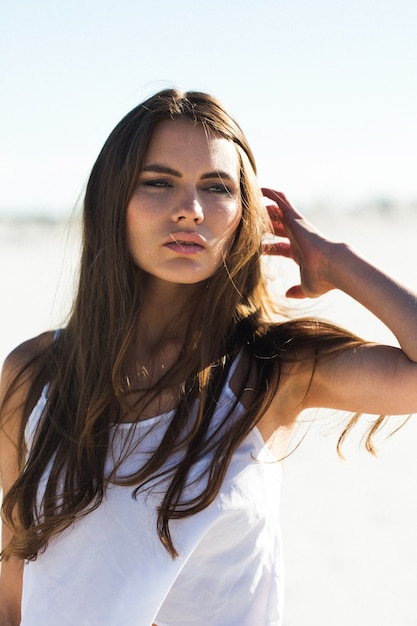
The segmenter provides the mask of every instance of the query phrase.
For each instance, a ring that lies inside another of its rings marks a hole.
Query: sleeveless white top
[[[132,498],[132,487],[110,485],[100,506],[50,542],[45,552],[25,565],[23,590],[21,626],[150,626],[153,622],[160,626],[281,626],[283,606],[283,568],[279,524],[279,509],[281,474],[280,464],[274,461],[256,426],[235,451],[220,491],[213,503],[197,515],[170,522],[171,532],[179,557],[173,560],[159,540],[156,529],[156,509],[160,500],[160,487]],[[140,443],[123,461],[118,475],[130,474],[141,465],[162,438],[173,412],[138,423],[133,431],[130,424],[115,425],[113,442],[108,458],[108,467],[126,451],[126,446],[140,438]],[[213,419],[213,426],[219,423],[235,399],[229,383],[238,358],[232,367]],[[45,389],[28,422],[27,439],[29,447],[47,400]],[[199,485],[195,483],[187,487],[185,497],[190,496]],[[239,414],[244,408],[238,403],[235,414]],[[199,467],[194,467],[193,474],[198,477]]]

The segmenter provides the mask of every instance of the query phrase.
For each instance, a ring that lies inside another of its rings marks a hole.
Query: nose
[[[204,213],[196,191],[184,193],[181,197],[179,197],[172,213],[172,218],[175,222],[184,221],[193,222],[196,224],[202,223],[204,219]]]

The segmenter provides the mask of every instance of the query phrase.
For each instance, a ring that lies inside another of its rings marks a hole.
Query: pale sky
[[[159,89],[172,86],[208,91],[224,102],[245,130],[257,158],[261,183],[283,190],[300,205],[328,201],[341,204],[383,197],[403,201],[417,199],[417,0],[209,0],[147,0],[0,0],[0,212],[70,213],[101,146],[118,120],[140,101]]]

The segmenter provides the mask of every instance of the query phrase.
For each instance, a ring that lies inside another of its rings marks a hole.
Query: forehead
[[[207,166],[212,169],[227,170],[236,177],[240,168],[238,154],[235,144],[221,135],[206,128],[200,123],[196,123],[190,120],[165,120],[158,123],[155,128],[145,157],[145,165],[151,163],[166,163],[174,161],[185,166],[195,165],[201,167]]]

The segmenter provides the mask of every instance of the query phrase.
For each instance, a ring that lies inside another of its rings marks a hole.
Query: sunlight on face
[[[219,268],[233,241],[235,232],[242,215],[240,195],[240,169],[238,156],[234,144],[220,135],[206,131],[202,125],[186,120],[168,120],[159,123],[154,132],[137,185],[127,208],[127,235],[129,250],[135,264],[156,279],[179,284],[192,284],[207,279]]]

